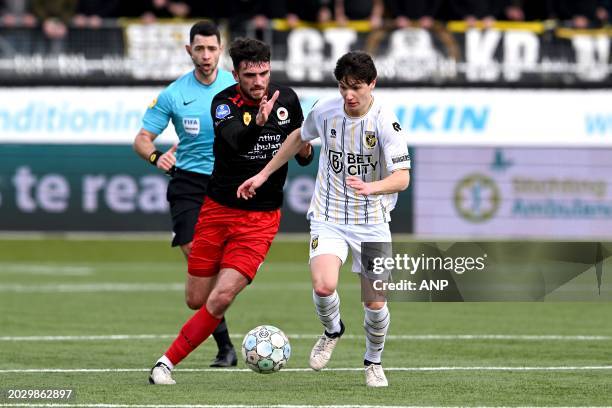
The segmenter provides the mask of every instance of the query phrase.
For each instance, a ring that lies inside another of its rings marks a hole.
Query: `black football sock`
[[[223,318],[213,333],[213,337],[217,344],[219,350],[221,350],[229,348],[233,348],[233,345],[230,339],[229,333],[226,322],[224,316]]]

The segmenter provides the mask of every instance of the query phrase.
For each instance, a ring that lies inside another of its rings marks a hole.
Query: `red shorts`
[[[280,209],[269,211],[254,211],[237,209],[224,206],[206,197],[200,212],[188,261],[188,273],[194,276],[207,277],[214,276],[223,268],[232,268],[244,275],[251,282],[254,278],[265,257],[278,230],[280,222]]]

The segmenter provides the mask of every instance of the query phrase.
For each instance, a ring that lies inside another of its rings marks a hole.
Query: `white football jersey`
[[[366,196],[357,195],[346,183],[346,178],[352,175],[360,177],[366,182],[381,180],[397,169],[410,169],[410,157],[408,153],[406,133],[402,130],[395,114],[384,106],[375,98],[368,112],[361,117],[354,118],[345,114],[342,96],[318,101],[306,118],[301,129],[302,140],[309,141],[321,137],[321,151],[315,189],[308,212],[308,219],[312,219],[343,224],[376,224],[390,222],[390,211],[394,208],[397,198],[397,193]]]

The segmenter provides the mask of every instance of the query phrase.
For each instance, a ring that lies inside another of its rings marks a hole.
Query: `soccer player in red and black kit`
[[[270,84],[270,47],[263,42],[252,39],[237,39],[230,46],[229,53],[233,63],[233,74],[238,84],[230,86],[216,95],[211,105],[215,134],[214,148],[215,162],[204,203],[200,213],[188,265],[188,274],[206,279],[208,296],[204,306],[187,321],[172,344],[151,370],[149,382],[153,384],[175,384],[170,371],[211,334],[236,296],[253,280],[268,251],[279,226],[283,195],[282,190],[287,174],[287,165],[275,172],[258,191],[256,196],[247,201],[237,198],[236,191],[241,184],[264,168],[290,133],[301,126],[303,117],[298,97],[291,88]],[[295,156],[298,163],[305,165],[312,161],[312,146],[308,144]]]

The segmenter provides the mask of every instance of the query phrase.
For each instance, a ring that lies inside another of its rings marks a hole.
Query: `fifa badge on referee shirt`
[[[245,112],[243,116],[243,123],[246,125],[244,126],[248,126],[251,121],[251,114],[249,112]]]

